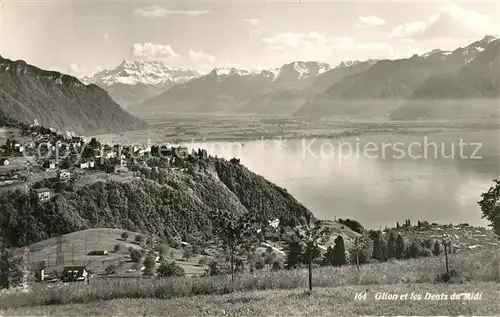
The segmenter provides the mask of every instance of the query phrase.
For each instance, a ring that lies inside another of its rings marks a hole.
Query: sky
[[[479,1],[469,2],[447,1],[414,2],[402,1],[355,1],[343,2],[300,0],[294,1],[266,1],[262,0],[244,1],[170,1],[156,2],[88,0],[72,1],[0,0],[0,55],[14,60],[21,59],[42,68],[62,71],[77,76],[90,75],[99,70],[116,68],[123,60],[149,59],[165,61],[169,66],[205,70],[217,67],[235,67],[253,70],[278,67],[293,61],[319,61],[335,65],[343,61],[409,57],[414,54],[421,54],[436,48],[448,50],[467,45],[489,34],[500,34],[500,1]]]

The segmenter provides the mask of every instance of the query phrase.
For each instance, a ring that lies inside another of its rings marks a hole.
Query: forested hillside
[[[35,195],[28,197],[26,193],[21,191],[3,193],[0,197],[0,219],[1,235],[8,244],[14,246],[21,246],[57,235],[84,229],[101,227],[120,228],[163,236],[191,233],[205,230],[206,226],[211,224],[211,213],[218,209],[239,213],[250,212],[258,213],[258,218],[263,221],[279,218],[285,223],[297,223],[301,219],[311,217],[311,213],[284,190],[257,175],[238,163],[233,163],[220,159],[209,159],[192,163],[185,169],[161,169],[148,175],[143,172],[143,177],[129,182],[98,182],[75,191],[72,186],[54,186],[55,196],[48,202],[41,204]]]

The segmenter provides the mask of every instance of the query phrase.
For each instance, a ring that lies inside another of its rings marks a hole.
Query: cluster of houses
[[[4,157],[0,158],[0,166],[12,165],[13,158],[22,156],[33,158],[35,163],[31,166],[37,167],[36,174],[40,169],[49,172],[58,172],[58,181],[63,183],[71,180],[78,171],[94,170],[103,171],[107,173],[116,173],[122,168],[130,169],[148,166],[148,160],[155,157],[168,160],[169,163],[198,158],[204,159],[208,158],[207,151],[202,149],[189,151],[187,147],[180,146],[148,145],[137,145],[101,144],[94,138],[88,141],[86,137],[70,135],[63,136],[48,129],[32,126],[30,130],[25,133],[31,140],[25,144],[10,137],[3,146]],[[49,200],[51,196],[49,188],[38,188],[36,192],[41,202]],[[23,171],[14,175],[4,175],[5,180],[11,181],[15,176],[17,180],[23,177]],[[4,181],[1,174],[0,181]]]

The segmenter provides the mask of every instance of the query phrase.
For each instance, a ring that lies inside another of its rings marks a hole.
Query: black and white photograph
[[[0,316],[287,317],[358,316],[500,316],[500,2],[492,0],[431,0],[427,1],[385,0],[0,0]]]

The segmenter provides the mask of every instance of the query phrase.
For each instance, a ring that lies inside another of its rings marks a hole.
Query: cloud
[[[259,24],[259,20],[257,19],[246,18],[245,20],[244,18],[244,22],[255,25]]]
[[[144,8],[138,8],[134,10],[134,15],[152,19],[166,17],[164,16],[173,15],[196,16],[207,14],[211,11],[205,10],[171,10],[167,9],[157,6],[149,6]]]
[[[198,52],[193,50],[189,50],[188,55],[189,53],[189,57],[193,62],[198,63],[207,63],[211,64],[211,63],[215,62],[216,58],[214,56],[207,54],[203,52]]]
[[[493,33],[497,33],[500,28],[500,22],[478,12],[465,10],[456,3],[450,3],[440,7],[439,11],[424,21],[414,21],[400,25],[393,29],[390,35],[395,38],[416,38],[420,39],[451,38],[471,38]]]
[[[386,21],[376,16],[370,15],[372,16],[361,16],[358,18],[358,22],[357,25],[361,27],[370,27],[381,26],[386,24]]]
[[[387,43],[379,42],[361,42],[349,37],[345,37],[329,38],[317,32],[310,32],[308,33],[282,33],[269,37],[263,38],[262,42],[267,45],[270,50],[291,56],[287,58],[320,61],[327,61],[339,56],[343,55],[347,57],[352,55],[357,52],[359,55],[384,56],[393,55],[393,47]]]
[[[81,68],[75,63],[73,63],[69,65],[68,73],[71,75],[78,78],[84,76],[86,72],[86,70],[85,68]]]
[[[273,36],[262,38],[262,42],[266,45],[269,52],[265,53],[258,61],[260,65],[268,67],[275,67],[291,61],[311,61],[324,62],[332,64],[336,64],[341,61],[352,60],[366,60],[368,55],[372,59],[393,58],[401,53],[388,43],[372,41],[361,41],[357,39],[349,37],[342,37],[330,38],[317,32],[311,32],[307,33],[280,33]]]
[[[136,57],[145,57],[150,58],[167,59],[176,58],[180,56],[172,50],[170,45],[155,44],[147,42],[148,43],[141,44],[139,43],[133,44],[131,51],[132,55]]]

